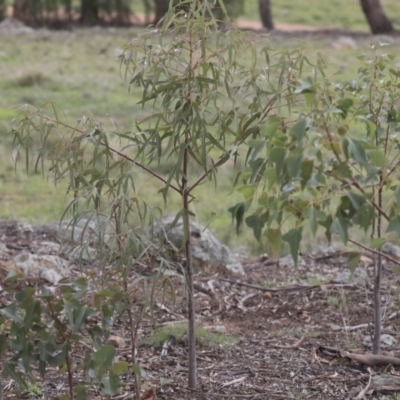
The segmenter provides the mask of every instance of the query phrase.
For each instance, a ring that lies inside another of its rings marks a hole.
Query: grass
[[[272,12],[275,23],[298,24],[320,27],[338,27],[346,29],[368,31],[369,29],[358,1],[338,0],[325,1],[315,0],[285,0],[275,1],[271,1]],[[382,4],[387,15],[398,29],[400,26],[400,10],[397,0],[384,0]],[[259,20],[258,5],[258,0],[247,0],[245,3],[245,13],[244,17],[253,20]]]
[[[187,343],[187,324],[181,323],[183,324],[177,324],[167,325],[157,330],[150,336],[144,339],[145,344],[156,347],[162,347],[163,345],[168,339],[173,338],[175,343]],[[196,327],[196,344],[201,347],[224,348],[232,346],[238,339],[226,334],[214,333],[200,325]]]

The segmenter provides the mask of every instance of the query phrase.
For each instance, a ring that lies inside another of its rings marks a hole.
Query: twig
[[[364,398],[366,394],[369,389],[371,383],[372,377],[372,372],[370,368],[368,368],[369,376],[369,380],[365,388],[361,390],[359,394],[357,395],[356,399],[362,399]]]
[[[396,264],[399,264],[399,261],[395,259],[380,251],[373,249],[358,242],[351,239],[348,239],[348,241],[364,249],[365,250],[373,253],[383,257],[389,261],[390,261]]]
[[[276,345],[272,344],[271,347],[281,349],[297,349],[306,341],[306,337],[302,336],[297,342],[292,345]]]
[[[320,287],[320,285],[304,286],[293,286],[289,287],[273,288],[268,288],[256,285],[250,284],[245,282],[232,280],[230,279],[218,277],[217,279],[234,284],[251,288],[265,292],[275,293],[284,292],[294,292],[299,291],[310,290],[315,289]]]

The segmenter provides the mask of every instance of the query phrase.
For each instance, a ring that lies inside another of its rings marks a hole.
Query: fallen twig
[[[357,395],[356,399],[363,399],[368,391],[371,384],[372,376],[372,372],[370,368],[368,368],[369,376],[369,380],[365,388],[361,390],[359,394]]]
[[[270,346],[276,348],[281,349],[297,349],[306,341],[306,337],[302,336],[297,342],[292,345],[277,345],[273,344]]]

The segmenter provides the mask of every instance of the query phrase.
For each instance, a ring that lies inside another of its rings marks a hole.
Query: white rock
[[[15,266],[23,272],[26,276],[42,278],[53,284],[57,284],[60,280],[69,276],[70,274],[67,261],[57,256],[49,255],[35,255],[27,252],[23,252],[14,257],[13,262]]]
[[[244,274],[244,269],[238,257],[225,245],[219,242],[210,230],[206,229],[196,222],[192,221],[190,223],[193,261],[195,268],[200,269],[205,266],[207,268],[219,268],[228,270],[235,273]],[[176,216],[167,216],[155,223],[153,227],[155,236],[159,238],[167,236],[168,240],[178,249],[183,249],[184,233],[183,224],[183,220],[181,217],[173,228],[172,225]]]
[[[365,270],[361,268],[356,268],[353,275],[349,269],[345,269],[341,271],[334,277],[333,281],[337,283],[343,283],[341,284],[351,283],[355,283],[358,285],[365,285],[368,281],[368,276]]]
[[[385,253],[393,256],[400,261],[400,247],[389,242],[386,243],[382,245],[384,246],[381,247],[381,251]]]

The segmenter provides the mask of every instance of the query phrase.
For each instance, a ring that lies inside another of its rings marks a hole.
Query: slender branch
[[[371,248],[360,243],[354,240],[350,239],[348,239],[348,241],[360,247],[365,250],[382,257],[389,261],[390,261],[396,264],[399,264],[399,260],[397,260],[386,254],[378,250]]]
[[[110,147],[108,147],[109,150],[114,153],[132,163],[139,167],[150,174],[157,179],[165,184],[168,184],[167,180],[166,180],[157,174],[153,171],[142,164],[134,160],[130,157]],[[169,187],[176,191],[177,193],[181,193],[181,189],[172,184],[169,184]],[[105,145],[101,143],[104,147]]]
[[[128,156],[113,148],[108,146],[107,148],[113,153],[130,162],[147,172],[157,179],[165,184],[169,183],[162,177],[147,167]],[[64,127],[75,131],[83,134],[84,132],[81,130],[68,124],[46,117],[42,117],[47,121],[59,124]],[[169,184],[169,187],[176,191],[177,193],[181,193],[181,190],[177,187],[175,185]],[[100,143],[101,145],[106,147],[105,143]]]

